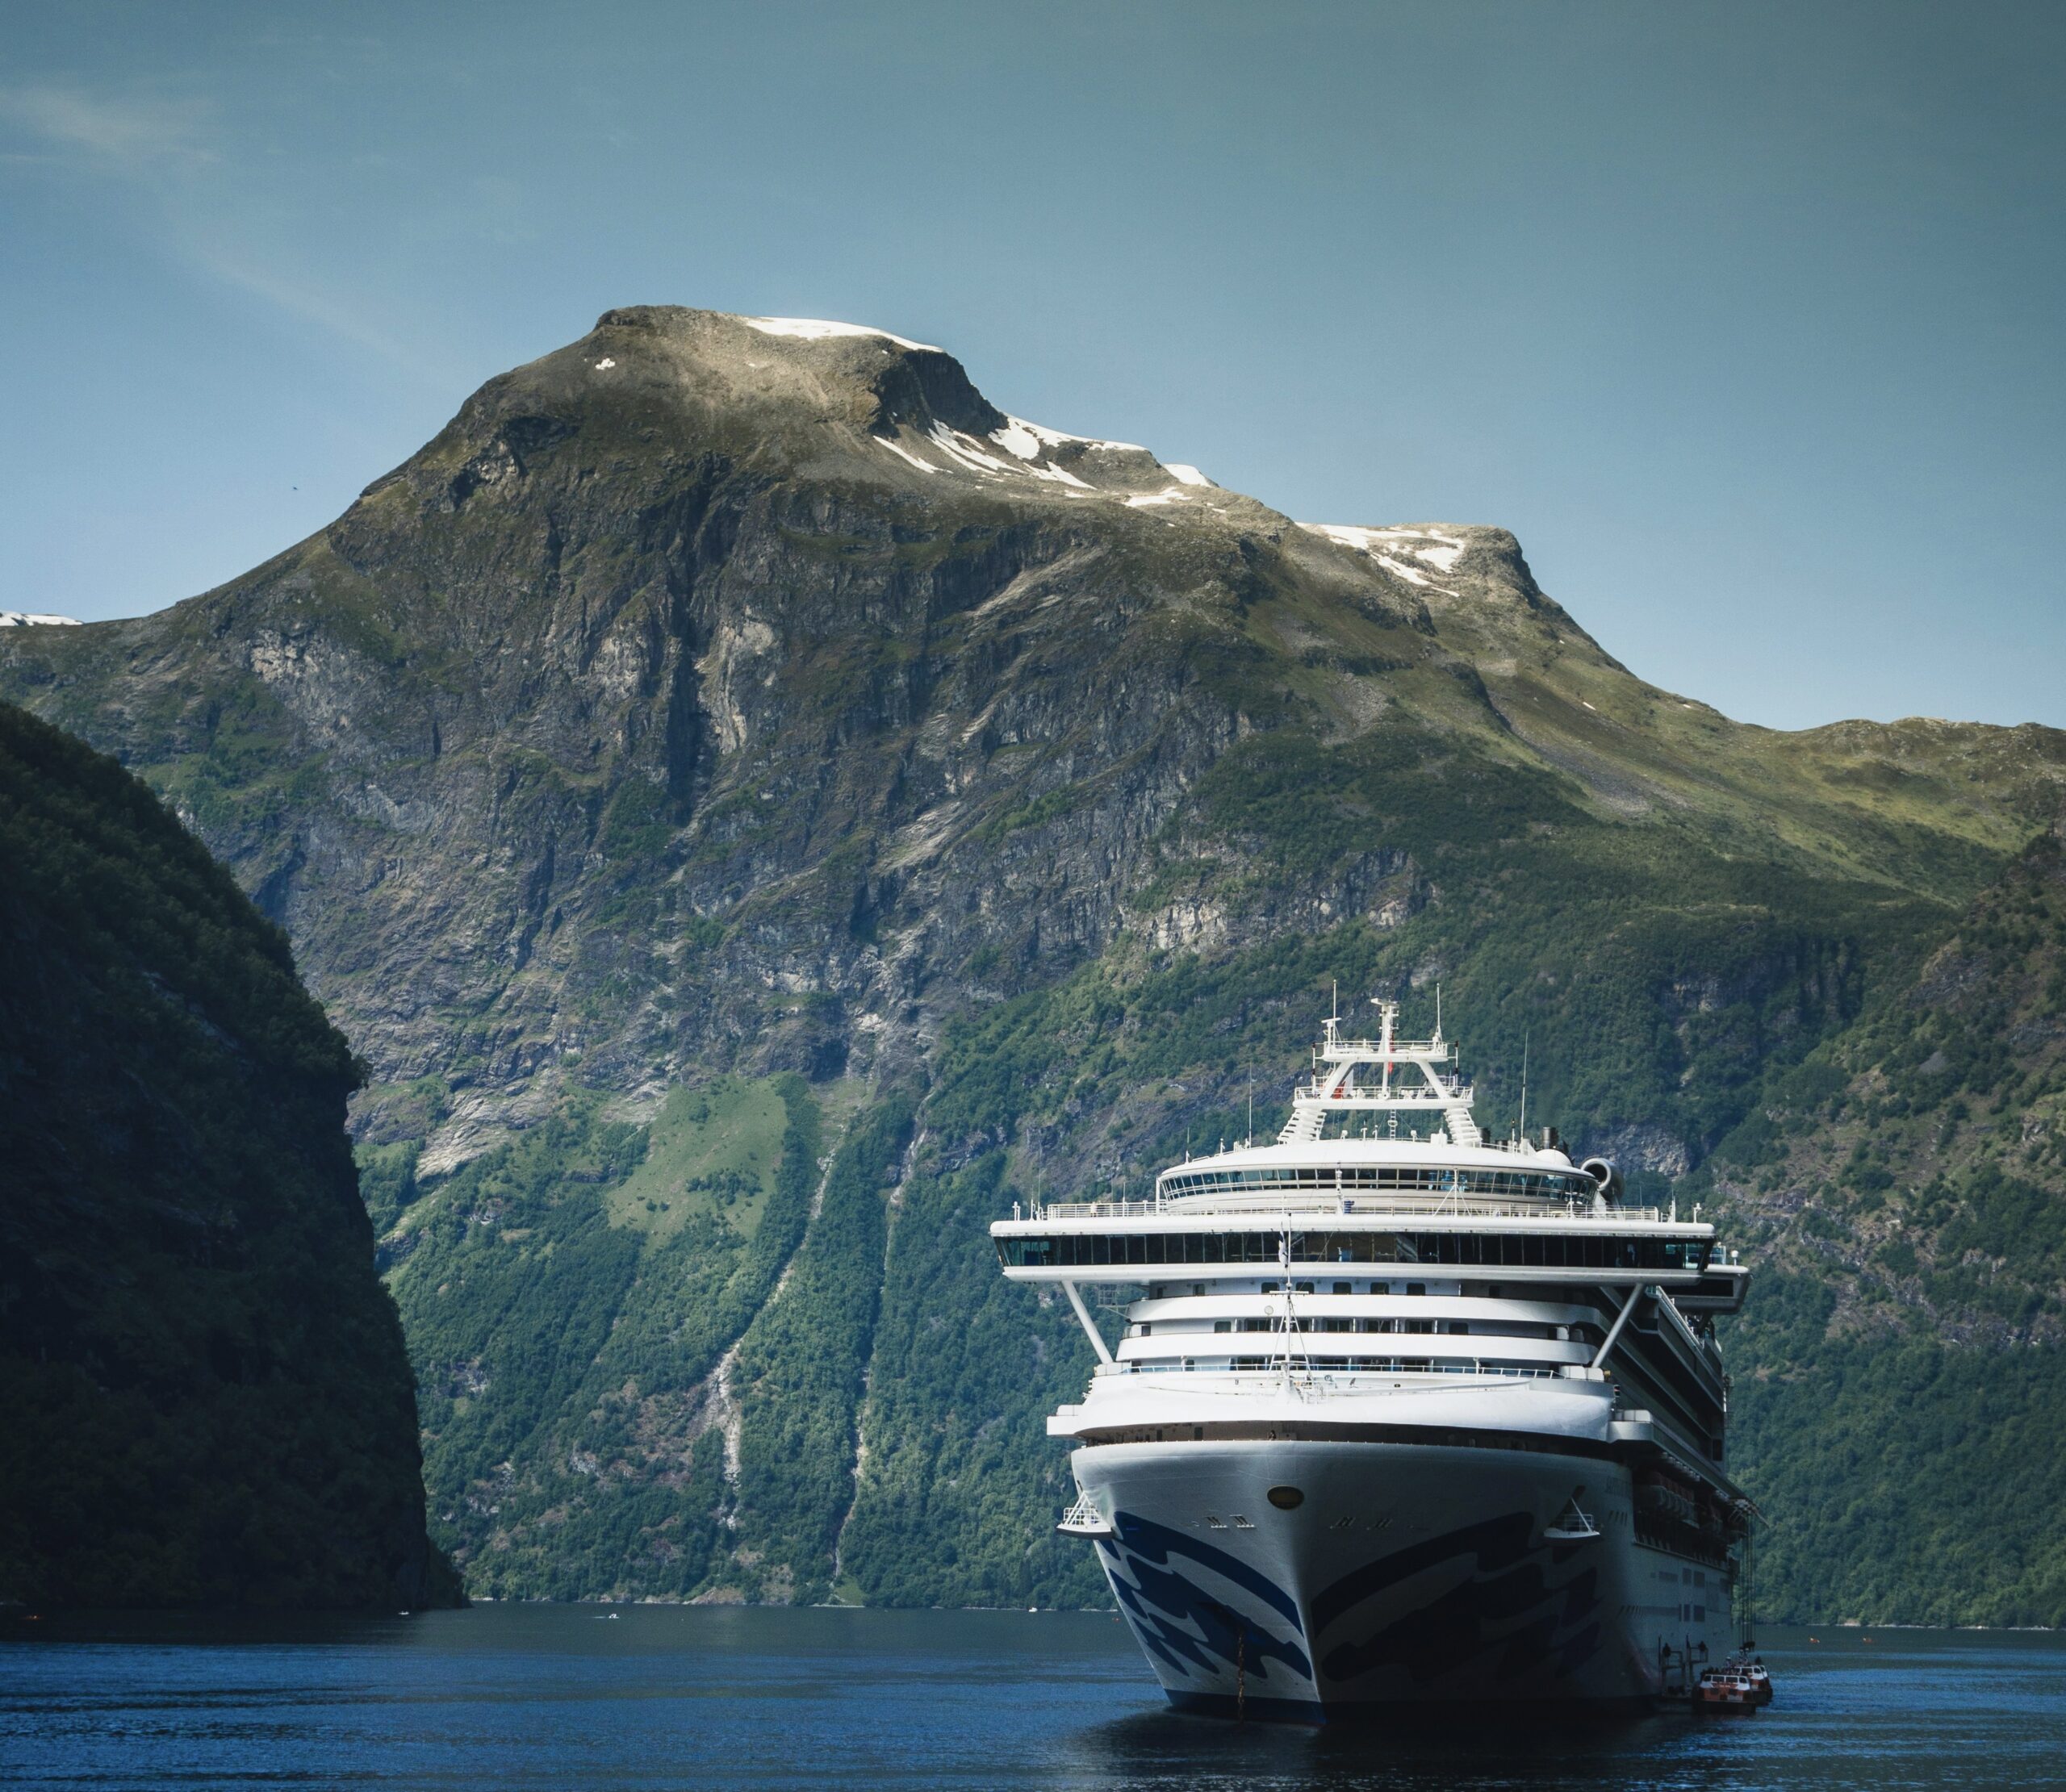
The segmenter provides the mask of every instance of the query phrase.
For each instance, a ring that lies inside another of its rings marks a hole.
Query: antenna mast
[[[1526,1120],[1528,1092],[1529,1032],[1524,1030],[1524,1060],[1522,1068],[1519,1131],[1521,1142],[1525,1144],[1527,1138],[1527,1124]]]
[[[1287,1393],[1293,1389],[1294,1351],[1298,1352],[1308,1374],[1311,1370],[1310,1356],[1299,1340],[1300,1329],[1294,1307],[1293,1286],[1290,1276],[1292,1261],[1290,1215],[1286,1214],[1280,1232],[1278,1259],[1282,1279],[1280,1285],[1283,1300],[1284,1349],[1281,1361],[1284,1386]]]

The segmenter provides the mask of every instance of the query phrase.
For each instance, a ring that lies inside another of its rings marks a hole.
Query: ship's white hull
[[[1095,1543],[1119,1605],[1172,1702],[1185,1708],[1311,1723],[1441,1705],[1576,1712],[1649,1709],[1729,1652],[1729,1588],[1723,1568],[1637,1540],[1627,1470],[1596,1455],[1565,1453],[1545,1437],[1533,1449],[1365,1441],[1199,1441],[1087,1446],[1073,1453],[1077,1479],[1113,1528]],[[1599,1532],[1582,1540],[1558,1535],[1575,1501]],[[1270,1489],[1296,1489],[1295,1506],[1272,1504]]]

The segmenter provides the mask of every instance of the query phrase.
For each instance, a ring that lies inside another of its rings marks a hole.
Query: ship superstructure
[[[1713,1320],[1741,1306],[1746,1276],[1699,1215],[1629,1204],[1611,1163],[1572,1161],[1554,1138],[1487,1139],[1447,1042],[1400,1037],[1395,1005],[1382,1002],[1374,1037],[1349,1038],[1332,1018],[1281,1134],[1169,1167],[1147,1200],[1044,1205],[991,1227],[1007,1276],[1060,1284],[1098,1357],[1086,1397],[1049,1419],[1049,1435],[1069,1440],[1079,1498],[1061,1526],[1096,1548],[1119,1605],[1172,1700],[1183,1706],[1306,1719],[1428,1701],[1633,1706],[1687,1689],[1703,1664],[1727,1653],[1736,1553],[1750,1514],[1722,1468],[1727,1391]],[[1124,1335],[1108,1343],[1083,1290],[1125,1307]]]

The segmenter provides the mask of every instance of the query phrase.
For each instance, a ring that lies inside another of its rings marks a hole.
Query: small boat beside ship
[[[1691,1694],[1695,1711],[1701,1715],[1752,1715],[1764,1701],[1759,1699],[1749,1676],[1727,1667],[1704,1669]]]

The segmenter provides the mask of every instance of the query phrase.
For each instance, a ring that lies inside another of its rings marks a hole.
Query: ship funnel
[[[1613,1163],[1603,1158],[1593,1157],[1586,1159],[1580,1167],[1583,1172],[1594,1179],[1599,1185],[1599,1192],[1608,1202],[1619,1203],[1623,1192],[1623,1178]]]

